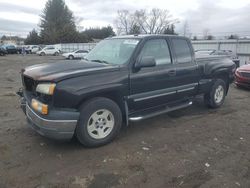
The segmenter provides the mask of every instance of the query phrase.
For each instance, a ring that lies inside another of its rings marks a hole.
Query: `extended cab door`
[[[172,56],[170,52],[169,43],[166,38],[157,38],[155,39],[149,39],[145,41],[143,46],[138,56],[136,61],[144,57],[154,57],[156,62],[156,66],[152,67],[142,68],[136,71],[132,71],[130,75],[130,95],[128,98],[128,106],[130,111],[135,111],[160,105],[176,99],[175,93],[176,79],[176,71],[175,67],[172,62]]]
[[[198,82],[200,78],[200,73],[198,67],[198,66],[195,60],[194,53],[191,43],[187,38],[181,37],[171,37],[171,48],[173,56],[173,63],[176,69],[176,76],[175,78],[176,86],[178,86],[177,91],[176,97],[180,99],[184,98],[188,98],[193,96],[197,93],[198,87]]]
[[[196,64],[194,59],[192,47],[189,41],[185,38],[181,38],[179,37],[175,38],[169,37],[171,38],[164,38],[150,39],[146,41],[139,54],[138,59],[149,56],[154,57],[156,61],[156,67],[142,68],[138,71],[130,73],[130,91],[129,102],[128,106],[130,111],[136,111],[161,105],[184,99],[195,95],[198,85],[198,78],[199,76],[198,67]]]

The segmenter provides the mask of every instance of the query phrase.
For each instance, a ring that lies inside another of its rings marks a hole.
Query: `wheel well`
[[[118,105],[120,109],[122,114],[123,120],[125,122],[127,117],[126,116],[126,109],[125,104],[123,98],[124,97],[120,95],[120,93],[112,91],[108,92],[106,92],[93,95],[86,97],[82,100],[81,101],[78,105],[77,108],[78,109],[86,102],[94,98],[99,97],[107,98],[113,101]]]
[[[229,77],[228,73],[224,72],[220,73],[219,73],[214,76],[214,79],[223,79],[221,80],[225,81],[226,85],[227,89],[226,87],[227,91],[225,92],[228,92],[229,86]]]

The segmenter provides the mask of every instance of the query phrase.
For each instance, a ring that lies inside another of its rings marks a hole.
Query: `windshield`
[[[139,39],[106,39],[97,44],[95,48],[90,51],[84,58],[90,61],[105,62],[109,64],[123,64],[127,62],[131,56],[133,52],[139,41]]]

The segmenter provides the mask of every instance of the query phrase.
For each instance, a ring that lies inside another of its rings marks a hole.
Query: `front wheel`
[[[212,108],[219,108],[224,102],[226,94],[226,85],[225,81],[221,79],[217,79],[214,83],[214,84],[211,88],[210,92],[204,95],[204,100],[206,105]]]
[[[80,112],[80,118],[76,130],[76,134],[77,138],[82,145],[89,147],[96,147],[104,145],[112,141],[118,134],[122,124],[122,116],[121,111],[119,107],[115,102],[111,100],[106,98],[98,97],[99,98],[94,98],[87,102],[81,107]]]
[[[71,60],[75,59],[74,58],[74,56],[73,55],[69,55],[68,59],[69,58]]]

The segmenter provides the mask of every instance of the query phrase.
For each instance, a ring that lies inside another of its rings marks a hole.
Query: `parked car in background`
[[[60,54],[60,50],[52,46],[47,46],[49,47],[46,47],[41,50],[36,52],[36,54],[41,55],[39,56],[49,55],[53,55],[58,56]]]
[[[4,47],[0,47],[0,56],[3,56],[7,54],[7,52]]]
[[[81,59],[85,57],[88,53],[88,51],[86,50],[76,50],[76,51],[68,53],[63,53],[62,56],[63,56],[67,59]]]
[[[23,49],[24,47],[25,54],[29,54],[30,53],[28,49],[28,46],[18,46],[17,48],[17,52],[18,54],[22,54],[23,53]]]
[[[27,50],[29,54],[35,53],[41,50],[41,47],[37,45],[32,45],[28,46]]]
[[[17,54],[18,53],[18,49],[13,45],[3,45],[2,47],[6,49],[4,50],[6,50],[8,54]]]
[[[223,105],[224,101],[234,77],[235,65],[229,58],[222,56],[195,59],[192,44],[188,38],[172,35],[137,35],[108,38],[100,42],[87,54],[85,58],[77,63],[69,63],[60,61],[56,63],[47,63],[33,66],[22,69],[21,74],[23,87],[17,92],[21,97],[21,106],[31,127],[41,135],[56,139],[70,139],[75,135],[83,145],[90,147],[100,146],[109,143],[117,136],[122,124],[126,124],[130,121],[138,121],[192,105],[193,98],[197,95],[203,95],[206,104],[211,108],[218,108]]]
[[[235,84],[239,87],[245,87],[250,88],[250,64],[246,64],[248,65],[244,65],[236,69],[235,76]]]
[[[22,46],[18,46],[16,47],[17,49],[17,54],[21,54],[22,52]]]
[[[17,52],[18,54],[22,54],[23,53],[23,49],[24,47],[25,54],[30,54],[29,46],[24,45],[22,46],[17,46],[16,49],[17,47]]]

